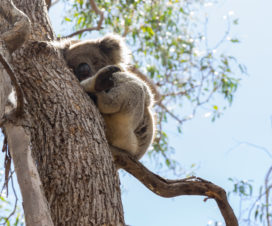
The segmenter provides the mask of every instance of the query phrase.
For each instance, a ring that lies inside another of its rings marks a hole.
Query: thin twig
[[[165,105],[160,102],[160,103],[157,104],[161,107],[161,108],[165,110],[166,114],[167,113],[173,118],[181,124],[185,121],[181,119],[170,111]]]
[[[61,0],[55,0],[55,1],[51,3],[51,7],[59,2]]]
[[[272,167],[270,167],[266,175],[265,182],[265,187],[266,191],[265,194],[266,208],[265,206],[266,214],[267,226],[271,226],[271,216],[269,212],[269,206],[270,208],[269,202],[270,200],[269,199],[271,187],[271,185],[269,185],[269,178],[272,172]]]
[[[88,31],[99,30],[103,29],[102,25],[104,18],[104,12],[99,9],[96,4],[94,0],[89,0],[91,6],[93,10],[96,14],[100,16],[100,18],[97,24],[97,26],[89,28],[82,29],[71,34],[67,36],[64,37],[66,38],[70,38],[76,35],[82,34],[84,32]]]
[[[11,217],[13,216],[16,210],[17,206],[18,199],[16,191],[14,187],[14,184],[12,174],[11,177],[11,182],[13,193],[15,197],[15,201],[13,210],[8,217],[5,218],[5,223],[1,224],[3,225],[7,225],[6,224],[10,218]]]

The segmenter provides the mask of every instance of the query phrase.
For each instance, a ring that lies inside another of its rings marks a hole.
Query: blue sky
[[[239,25],[232,30],[232,34],[236,35],[242,40],[241,44],[226,46],[225,51],[237,58],[248,67],[249,76],[245,76],[231,106],[220,119],[213,123],[207,118],[200,114],[192,121],[185,123],[183,135],[176,133],[174,129],[169,131],[170,137],[170,145],[175,146],[176,152],[173,157],[182,164],[185,168],[189,168],[195,162],[198,166],[196,175],[211,181],[227,190],[232,190],[232,184],[228,181],[229,177],[240,179],[250,179],[254,181],[254,185],[259,186],[263,181],[265,172],[271,164],[271,161],[264,152],[246,145],[238,145],[239,142],[248,142],[270,148],[272,131],[271,124],[272,106],[270,102],[272,95],[271,89],[272,79],[270,75],[270,64],[272,57],[271,46],[272,34],[270,30],[272,15],[270,11],[272,4],[269,0],[231,0],[222,1],[217,5],[209,9],[210,22],[208,29],[208,40],[212,43],[217,41],[223,34],[226,28],[226,21],[222,18],[231,11],[235,12],[233,16],[239,18]],[[126,223],[133,226],[205,226],[211,221],[223,221],[220,213],[214,201],[210,200],[204,203],[202,197],[185,196],[172,199],[167,199],[156,196],[130,175],[126,174],[125,176],[121,176],[121,180],[123,192],[122,196],[125,214]],[[66,28],[61,28],[59,19],[53,19],[53,25],[57,33],[69,33]],[[51,17],[59,18],[61,10],[56,5],[50,12]],[[231,199],[230,201],[237,215],[239,214],[239,204],[238,199]],[[146,156],[143,161],[148,167],[152,169],[150,162]]]
[[[221,37],[225,29],[225,22],[222,17],[232,10],[235,17],[239,18],[239,25],[232,32],[242,39],[242,43],[231,47],[227,46],[226,51],[237,58],[248,67],[249,76],[245,76],[230,108],[225,111],[224,115],[213,123],[201,114],[192,121],[185,123],[183,135],[176,133],[174,129],[170,131],[170,145],[174,146],[176,150],[174,158],[182,164],[185,168],[189,168],[195,162],[198,166],[196,175],[211,181],[227,190],[231,190],[232,186],[228,179],[230,177],[241,179],[250,179],[254,181],[254,185],[259,186],[263,182],[265,173],[271,164],[271,160],[263,151],[244,144],[238,145],[239,142],[249,142],[270,149],[272,130],[271,125],[272,105],[270,104],[272,97],[271,87],[272,79],[270,75],[272,54],[271,42],[272,38],[271,26],[272,16],[271,12],[272,2],[267,0],[227,0],[210,9],[210,22],[208,35],[211,42],[216,41],[218,37]],[[204,197],[185,196],[172,199],[167,199],[156,196],[130,175],[121,173],[121,180],[123,191],[122,196],[125,214],[126,223],[132,226],[205,226],[210,221],[222,221],[221,215],[214,201],[210,200],[203,202]],[[64,30],[60,25],[60,18],[61,6],[56,5],[50,11],[50,16],[54,21],[53,26],[57,34],[61,34]],[[239,210],[239,202],[234,197],[229,200],[238,216]],[[152,169],[150,162],[147,157],[143,157],[143,162]]]
[[[237,58],[247,66],[249,75],[245,76],[231,106],[220,119],[213,123],[208,119],[200,115],[193,120],[185,124],[183,136],[171,131],[170,143],[176,148],[175,159],[188,168],[193,162],[199,165],[196,175],[211,181],[227,190],[231,190],[232,186],[228,179],[230,177],[241,179],[250,179],[254,181],[254,185],[259,186],[263,182],[265,173],[271,165],[271,159],[262,151],[245,144],[237,145],[241,142],[248,142],[271,149],[271,138],[272,132],[271,123],[272,107],[271,102],[272,96],[271,87],[272,81],[271,72],[272,46],[271,42],[272,38],[271,27],[272,16],[271,12],[272,2],[267,0],[228,0],[219,4],[210,10],[209,40],[216,40],[223,32],[225,23],[222,17],[232,10],[235,17],[239,18],[239,25],[232,32],[242,39],[242,43],[225,49],[226,51]],[[208,200],[205,204],[202,197],[180,197],[173,199],[164,199],[153,194],[131,176],[127,176],[121,181],[126,190],[123,194],[123,202],[127,224],[134,226],[206,226],[211,219],[223,222],[219,211],[214,201]],[[230,202],[238,217],[239,211],[239,200],[231,198]]]

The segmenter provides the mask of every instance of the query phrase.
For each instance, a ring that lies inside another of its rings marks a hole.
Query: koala
[[[129,56],[128,51],[123,41],[119,36],[113,35],[109,35],[100,39],[81,41],[72,41],[69,45],[65,47],[64,56],[68,65],[74,72],[80,83],[83,88],[95,102],[104,119],[106,127],[106,137],[111,148],[117,148],[129,153],[137,159],[141,158],[147,150],[153,139],[154,135],[154,114],[152,110],[154,96],[153,94],[155,89],[151,81],[131,67],[129,67]]]

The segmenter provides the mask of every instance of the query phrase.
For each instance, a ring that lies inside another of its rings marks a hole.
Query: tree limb
[[[55,0],[53,3],[52,0],[45,0],[46,4],[47,4],[47,8],[48,10],[53,6],[59,2],[61,0]]]
[[[9,23],[13,25],[12,29],[7,31],[2,34],[1,33],[0,39],[4,40],[7,47],[11,54],[14,50],[18,49],[23,43],[24,43],[28,36],[30,32],[30,21],[28,17],[21,11],[17,8],[15,6],[12,1],[6,0],[2,0],[0,6],[0,12],[3,16]]]
[[[22,193],[24,210],[27,225],[28,225],[54,226],[51,218],[49,209],[48,204],[44,196],[40,179],[36,166],[33,159],[31,155],[30,142],[30,136],[26,134],[24,130],[21,126],[17,126],[7,123],[5,126],[5,133],[7,136],[9,148],[14,164],[15,170],[20,187],[21,193]]]
[[[23,127],[8,122],[2,125],[3,119],[0,123],[7,138],[8,142],[8,146],[13,160],[16,173],[22,194],[24,205],[24,211],[27,225],[32,225],[53,226],[52,220],[50,214],[48,205],[43,193],[41,181],[35,164],[31,154],[30,135],[26,134]],[[0,6],[0,14],[8,21],[12,28],[5,31],[4,33],[0,34],[0,61],[2,65],[0,65],[0,77],[6,77],[6,81],[9,81],[8,85],[10,85],[10,79],[15,87],[17,97],[17,107],[14,114],[17,116],[21,114],[23,110],[23,95],[13,71],[10,65],[9,65],[11,53],[24,44],[30,32],[30,20],[23,12],[16,8],[11,0],[2,0]],[[2,95],[10,93],[0,93]]]
[[[93,10],[96,14],[100,16],[100,18],[97,24],[97,26],[89,28],[82,29],[71,34],[67,36],[65,36],[65,38],[69,38],[87,31],[100,30],[102,29],[102,25],[104,18],[104,12],[99,9],[96,4],[94,0],[89,0],[91,6]]]
[[[11,67],[4,57],[0,51],[0,62],[4,67],[12,82],[12,84],[15,88],[16,93],[17,97],[17,105],[16,109],[7,115],[4,116],[4,120],[7,119],[12,119],[21,115],[22,115],[23,111],[23,106],[24,102],[23,97],[23,93],[19,85],[17,80]],[[0,127],[2,123],[2,121],[1,120],[0,123]]]
[[[174,197],[182,195],[197,195],[206,196],[215,199],[227,226],[238,226],[238,222],[236,217],[231,207],[228,202],[227,198],[226,193],[222,188],[208,181],[196,177],[192,177],[179,180],[168,180],[161,177],[153,173],[143,166],[140,162],[136,160],[130,155],[126,152],[117,149],[113,147],[111,149],[116,163],[118,167],[122,168],[131,174],[135,177],[149,189],[153,192],[160,196],[169,198],[170,197]]]

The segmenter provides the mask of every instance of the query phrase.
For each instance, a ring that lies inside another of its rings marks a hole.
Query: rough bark
[[[101,116],[88,97],[80,87],[77,80],[67,67],[60,52],[53,48],[48,48],[38,41],[51,41],[55,39],[48,18],[45,1],[39,0],[15,0],[14,4],[28,16],[32,24],[29,39],[22,48],[14,52],[12,59],[12,64],[25,98],[24,115],[17,123],[23,127],[26,132],[30,136],[31,150],[35,160],[47,200],[49,204],[52,218],[54,225],[124,225],[123,212],[120,194],[119,181],[110,151],[106,142]]]
[[[3,117],[5,112],[5,107],[7,103],[9,94],[10,94],[12,89],[11,82],[10,78],[2,64],[0,64],[0,121]],[[0,42],[0,54],[4,57],[9,55],[5,47],[5,46],[4,42]],[[1,23],[1,19],[0,21]]]
[[[8,139],[8,149],[4,149],[7,153],[9,150],[12,156],[14,165],[21,191],[24,205],[24,212],[27,225],[32,225],[53,226],[53,224],[47,203],[44,196],[38,172],[31,155],[30,144],[30,139],[21,126],[17,126],[13,123],[9,123],[8,120],[16,120],[22,114],[23,106],[23,97],[22,92],[10,64],[11,54],[15,49],[20,47],[25,41],[29,33],[30,23],[26,15],[16,8],[12,2],[8,0],[2,0],[0,7],[1,16],[0,17],[0,24],[6,24],[7,21],[11,26],[1,27],[0,38],[2,40],[0,43],[0,88],[0,125],[2,124],[3,129]],[[11,81],[15,89],[17,96],[17,105],[15,109],[11,107],[10,111],[6,111],[8,95],[11,93]],[[5,183],[8,183],[9,163],[7,163],[5,171],[6,170]]]

